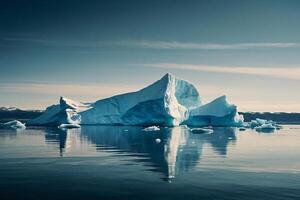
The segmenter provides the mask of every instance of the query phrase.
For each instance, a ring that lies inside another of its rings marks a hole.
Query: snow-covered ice
[[[82,127],[78,124],[62,124],[58,126],[58,128],[63,129],[78,128]]]
[[[190,128],[186,125],[181,125],[180,127],[185,129],[189,129]]]
[[[84,110],[89,108],[89,104],[85,104],[73,101],[73,100],[63,97],[61,97],[59,103],[60,104],[49,106],[44,113],[40,116],[34,119],[27,122],[28,125],[43,125],[54,126],[58,126],[62,124],[80,124],[81,120],[81,115],[78,113]]]
[[[277,128],[275,126],[269,123],[268,124],[264,124],[255,128],[255,130],[263,132],[265,132],[273,131]]]
[[[271,120],[262,119],[258,118],[254,119],[256,120],[252,120],[249,122],[245,122],[244,125],[245,127],[249,127],[256,130],[260,132],[272,132],[277,129],[281,129],[282,127],[275,122]]]
[[[145,128],[142,130],[148,132],[153,131],[158,131],[161,129],[157,126],[151,126],[149,127]]]
[[[29,121],[27,125],[37,125],[58,126],[62,124],[97,125],[127,125],[150,126],[156,125],[163,126],[176,126],[180,125],[203,126],[241,126],[243,123],[243,116],[238,114],[236,106],[228,103],[224,95],[205,105],[201,105],[201,99],[197,90],[194,86],[186,81],[179,79],[168,73],[159,80],[148,86],[138,91],[119,95],[97,101],[93,103],[80,103],[61,96],[59,104],[48,107],[42,115],[35,119]]]
[[[9,129],[24,129],[26,128],[25,124],[24,124],[21,122],[17,120],[12,120],[14,121],[10,121],[5,123],[0,123],[0,128]]]
[[[175,126],[180,124],[188,118],[190,110],[201,105],[199,94],[195,87],[191,84],[183,80],[178,79],[168,73],[159,80],[147,87],[136,92],[128,93],[111,97],[106,99],[100,100],[90,106],[94,107],[81,113],[81,124],[111,124],[134,125],[156,124],[170,126]]]
[[[237,107],[233,104],[229,104],[226,99],[226,96],[222,96],[205,105],[198,107],[190,111],[190,116],[187,122],[188,125],[197,126],[210,126],[208,125],[215,126],[242,126],[244,120],[242,115],[239,115],[237,111]]]

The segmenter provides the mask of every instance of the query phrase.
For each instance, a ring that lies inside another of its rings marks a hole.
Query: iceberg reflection
[[[227,148],[228,144],[236,140],[234,128],[215,128],[213,134],[193,134],[189,129],[185,127],[163,128],[159,131],[151,132],[144,132],[142,127],[111,126],[82,126],[81,129],[71,129],[67,130],[53,129],[46,129],[45,139],[47,143],[55,143],[59,145],[59,152],[62,157],[68,150],[77,147],[82,143],[88,141],[89,145],[94,147],[98,151],[110,152],[119,156],[127,156],[131,162],[141,163],[149,167],[149,170],[158,172],[164,175],[162,180],[170,181],[182,172],[194,169],[199,163],[201,159],[204,145],[209,144],[215,154],[223,156],[227,154]],[[160,143],[155,142],[156,139],[161,139]]]
[[[76,146],[80,145],[81,142],[80,137],[80,129],[62,129],[50,128],[46,128],[45,131],[45,140],[47,144],[58,144],[59,148],[59,153],[62,158],[64,154],[64,153],[68,152],[69,149]]]

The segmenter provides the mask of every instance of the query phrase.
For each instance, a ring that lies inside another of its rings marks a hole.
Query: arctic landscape
[[[208,200],[300,200],[300,4],[300,0],[111,0],[0,0],[0,200]]]
[[[60,97],[59,104],[49,106],[41,115],[36,118],[30,120],[24,124],[16,120],[0,124],[0,127],[4,128],[23,129],[27,126],[55,126],[61,128],[80,128],[81,125],[112,125],[135,126],[149,126],[153,128],[144,130],[159,130],[158,126],[166,126],[171,127],[183,125],[194,127],[231,127],[254,128],[261,131],[272,131],[281,127],[271,120],[257,119],[245,123],[243,116],[238,113],[236,105],[228,103],[225,95],[217,98],[211,102],[203,105],[198,90],[189,82],[177,78],[168,72],[161,79],[146,87],[136,92],[122,94],[99,100],[93,103],[86,103],[78,102],[64,97]],[[198,129],[204,131],[210,131],[205,129]]]

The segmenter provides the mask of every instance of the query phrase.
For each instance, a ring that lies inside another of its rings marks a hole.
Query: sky
[[[49,105],[57,103],[61,95],[80,101],[90,102],[117,94],[138,90],[161,78],[168,71],[177,77],[188,81],[196,86],[204,103],[225,94],[229,101],[237,105],[240,111],[267,111],[300,112],[300,0],[250,0],[246,1],[234,0],[186,0],[182,1],[170,0],[105,0],[91,1],[68,0],[0,0],[0,106],[12,106],[24,109],[44,109]]]

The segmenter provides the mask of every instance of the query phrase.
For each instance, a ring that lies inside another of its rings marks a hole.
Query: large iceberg
[[[196,126],[242,126],[244,121],[243,116],[238,114],[237,109],[237,107],[233,104],[229,104],[226,99],[225,95],[216,99],[209,103],[199,107],[192,110],[191,110],[189,119],[186,123],[187,125]]]
[[[194,86],[186,81],[177,78],[168,73],[159,80],[148,86],[138,91],[119,95],[97,101],[93,103],[81,103],[62,97],[59,104],[48,107],[42,115],[35,119],[28,122],[27,125],[43,125],[58,126],[62,124],[81,125],[128,125],[151,126],[155,125],[164,126],[190,125],[195,126],[240,126],[243,121],[243,117],[238,114],[236,106],[228,103],[225,96],[220,97],[208,104],[201,106],[201,99],[197,90]]]
[[[91,105],[92,108],[81,113],[81,124],[111,124],[134,125],[150,125],[157,124],[155,125],[175,126],[180,124],[184,121],[188,119],[189,111],[201,105],[200,97],[196,88],[191,84],[183,80],[178,79],[168,73],[159,80],[147,87],[136,92],[119,95],[98,101]]]

